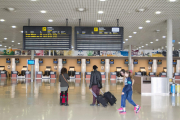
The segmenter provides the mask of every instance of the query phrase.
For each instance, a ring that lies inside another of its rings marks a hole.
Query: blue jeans
[[[126,107],[126,100],[127,98],[128,102],[134,106],[136,106],[136,105],[132,99],[132,94],[133,92],[132,91],[128,91],[128,92],[124,94],[122,101],[121,100],[122,104],[121,107]]]

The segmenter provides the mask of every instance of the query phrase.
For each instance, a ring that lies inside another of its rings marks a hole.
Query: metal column
[[[173,33],[172,28],[172,19],[168,19],[167,22],[167,59],[166,57],[167,61],[167,77],[170,79],[174,78],[173,77],[173,63],[172,48],[172,31]]]
[[[34,74],[34,65],[31,65],[31,82],[33,82]],[[34,50],[31,50],[31,60],[34,60]]]
[[[129,45],[129,49],[128,58],[129,63],[128,66],[128,70],[132,70],[132,59],[131,54],[132,50],[131,49],[131,45]]]

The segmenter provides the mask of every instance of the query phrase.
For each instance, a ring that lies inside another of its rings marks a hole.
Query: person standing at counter
[[[119,113],[124,114],[126,113],[125,105],[126,103],[126,98],[128,100],[130,104],[132,104],[135,108],[136,106],[136,113],[138,113],[139,112],[141,107],[138,105],[136,105],[132,99],[132,92],[133,94],[132,89],[132,85],[133,81],[132,83],[133,79],[131,73],[128,69],[126,72],[125,70],[125,85],[122,92],[122,95],[125,95],[127,97],[123,97],[122,105],[123,109],[124,110]]]
[[[67,80],[69,80],[69,77],[67,73],[67,69],[66,68],[62,68],[61,71],[61,73],[59,77],[59,81],[61,84],[60,83],[61,90],[60,103],[60,105],[63,105],[62,100],[64,92],[65,92],[65,106],[70,106],[68,105],[67,96],[69,86]]]
[[[98,67],[95,65],[94,64],[93,69],[94,71],[91,72],[91,76],[90,81],[89,89],[93,89],[92,90],[98,97],[101,87],[102,89],[102,80],[101,73],[98,71],[97,70]],[[93,103],[89,105],[92,106],[96,106],[96,99],[94,95],[93,96]],[[97,106],[100,106],[99,101],[97,101]]]

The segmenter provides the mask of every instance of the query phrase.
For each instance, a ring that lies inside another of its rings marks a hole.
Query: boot
[[[67,100],[67,95],[65,98],[65,106],[69,106]]]
[[[60,96],[60,105],[63,105],[62,100],[63,96]]]

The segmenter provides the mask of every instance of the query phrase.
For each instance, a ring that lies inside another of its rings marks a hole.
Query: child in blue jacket
[[[136,113],[138,113],[139,112],[141,107],[138,105],[136,105],[132,99],[132,92],[133,94],[132,89],[132,77],[130,71],[125,71],[125,77],[126,77],[125,81],[125,85],[122,92],[122,96],[123,95],[127,97],[123,97],[122,104],[121,106],[123,107],[123,110],[119,112],[122,114],[125,114],[126,112],[125,106],[126,104],[126,98],[129,102],[130,103],[135,107],[136,107]]]

